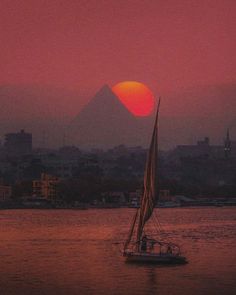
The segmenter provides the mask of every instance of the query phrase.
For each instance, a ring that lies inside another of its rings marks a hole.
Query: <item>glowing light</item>
[[[124,81],[126,82],[121,82],[115,85],[112,89],[112,90],[126,107],[130,112],[136,116],[147,116],[151,114],[153,110],[154,106],[154,97],[152,93],[147,86],[146,86],[142,83],[141,83],[134,81]]]

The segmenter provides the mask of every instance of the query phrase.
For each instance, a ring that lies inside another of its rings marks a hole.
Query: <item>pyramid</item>
[[[147,132],[148,127],[146,123],[151,120],[148,118],[138,118],[132,115],[121,102],[117,96],[113,93],[109,86],[105,85],[99,90],[87,105],[86,105],[72,122],[69,127],[70,133],[70,137],[76,145],[89,148],[93,147],[106,148],[122,144],[129,146],[140,145],[146,145],[148,139],[147,135],[151,132]]]

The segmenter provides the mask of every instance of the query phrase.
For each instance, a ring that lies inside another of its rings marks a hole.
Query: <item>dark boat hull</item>
[[[145,263],[164,264],[186,264],[187,262],[186,258],[183,256],[171,254],[166,254],[138,252],[130,252],[128,253],[124,253],[127,262],[138,263]]]

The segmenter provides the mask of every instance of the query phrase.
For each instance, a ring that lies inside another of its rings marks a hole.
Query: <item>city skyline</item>
[[[0,129],[0,134],[14,132],[21,128],[33,133],[35,146],[44,146],[55,148],[64,144],[70,145],[89,146],[89,142],[93,141],[93,147],[100,147],[107,148],[119,144],[148,146],[148,134],[149,134],[153,118],[153,112],[148,116],[136,117],[122,104],[117,96],[107,84],[99,89],[89,102],[82,107],[71,107],[71,111],[68,111],[68,105],[62,101],[63,96],[76,102],[77,97],[76,93],[63,91],[52,88],[46,89],[42,88],[18,87],[1,87],[0,92],[0,99],[2,106],[0,113],[1,122]],[[162,97],[160,116],[160,148],[169,149],[179,144],[192,144],[202,137],[209,136],[214,144],[220,144],[229,127],[232,139],[236,137],[236,125],[235,116],[236,102],[235,97],[236,85],[220,85],[189,89],[183,92],[175,93],[171,96]],[[183,114],[186,109],[187,113]]]

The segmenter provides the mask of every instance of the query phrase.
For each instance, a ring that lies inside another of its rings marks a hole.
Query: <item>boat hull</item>
[[[164,264],[186,264],[187,262],[186,258],[183,256],[171,254],[159,254],[153,253],[131,252],[129,253],[124,253],[127,262],[140,263],[145,263]]]

